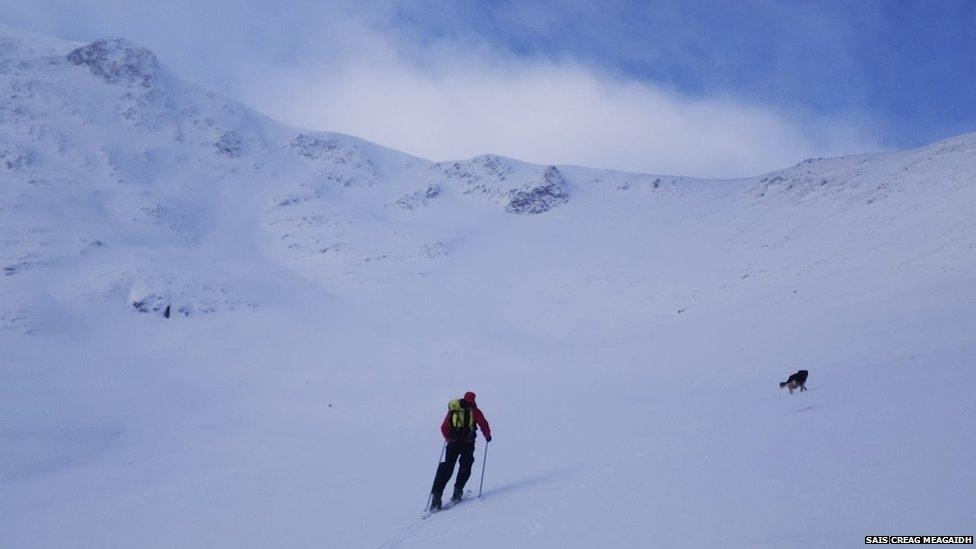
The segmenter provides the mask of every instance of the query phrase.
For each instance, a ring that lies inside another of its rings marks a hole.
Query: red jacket
[[[474,412],[474,418],[477,425],[481,430],[486,440],[491,438],[490,426],[481,411],[476,406],[474,393],[469,392],[465,394],[465,399],[470,405]],[[451,424],[451,411],[446,414],[441,426],[441,432],[445,439],[450,440]]]

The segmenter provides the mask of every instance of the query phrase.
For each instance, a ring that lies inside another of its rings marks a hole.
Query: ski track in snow
[[[404,530],[389,540],[378,546],[379,549],[386,547],[396,547],[403,543],[413,536],[432,518],[439,513],[448,511],[460,503],[452,503],[444,502],[447,506],[436,512],[425,511],[423,516],[404,528]],[[472,498],[467,495],[462,503],[468,504],[472,503],[471,499],[478,501],[483,501],[483,498]]]

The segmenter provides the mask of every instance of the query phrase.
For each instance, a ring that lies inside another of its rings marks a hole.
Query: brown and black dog
[[[808,376],[808,370],[799,370],[798,372],[789,376],[788,380],[779,384],[780,388],[788,387],[792,395],[794,390],[798,388],[802,391],[806,391],[805,383]]]

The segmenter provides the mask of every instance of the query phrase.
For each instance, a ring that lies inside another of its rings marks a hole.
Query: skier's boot
[[[442,508],[441,494],[432,494],[431,498],[430,511],[436,511]]]
[[[462,500],[463,496],[463,489],[461,488],[455,487],[453,493],[451,500],[452,502],[456,503]]]

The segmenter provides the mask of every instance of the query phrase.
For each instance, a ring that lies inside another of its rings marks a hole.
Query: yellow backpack
[[[455,440],[461,440],[470,436],[475,429],[475,424],[474,411],[468,402],[463,399],[457,399],[449,401],[449,406],[451,430],[451,438]]]

